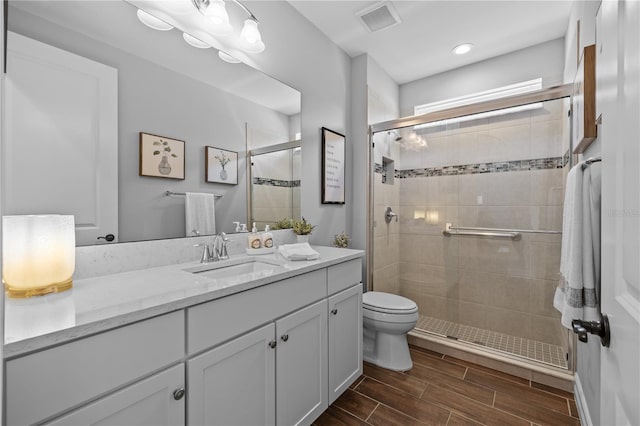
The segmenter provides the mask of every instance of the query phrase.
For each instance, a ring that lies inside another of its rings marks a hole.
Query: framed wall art
[[[209,146],[205,146],[205,181],[211,183],[238,184],[238,154],[237,152]]]
[[[139,176],[145,176],[185,180],[185,142],[180,140],[165,137],[147,133],[139,132]]]
[[[322,198],[321,202],[324,204],[345,204],[345,155],[346,151],[345,136],[326,128],[322,127]]]
[[[585,151],[597,137],[596,112],[595,96],[596,92],[595,63],[596,54],[595,49],[595,45],[590,45],[585,47],[577,70],[573,85],[574,89],[572,99],[572,145],[574,154],[579,154]]]

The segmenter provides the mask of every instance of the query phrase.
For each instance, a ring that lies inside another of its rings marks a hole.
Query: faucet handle
[[[219,259],[221,260],[225,260],[229,258],[227,247],[227,242],[231,241],[230,240],[224,232],[221,232],[219,236],[217,236],[216,240],[219,238],[221,242],[220,244],[220,248],[216,253]]]
[[[208,245],[203,243],[199,244],[195,244],[194,247],[203,247],[203,251],[200,263],[208,263],[211,259],[210,250]]]

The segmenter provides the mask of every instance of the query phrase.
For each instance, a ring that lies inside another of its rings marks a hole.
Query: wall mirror
[[[248,214],[250,223],[256,223],[257,229],[263,229],[268,224],[271,228],[277,222],[283,219],[301,219],[300,203],[301,149],[300,140],[293,141],[249,150],[248,155],[249,191],[251,195],[249,199]]]
[[[101,236],[114,233],[117,242],[185,237],[184,197],[165,193],[206,192],[222,195],[216,202],[216,231],[234,232],[234,221],[249,222],[248,207],[251,203],[246,164],[247,152],[252,148],[249,130],[278,136],[277,142],[295,140],[300,131],[300,92],[242,63],[223,63],[215,49],[198,49],[186,43],[181,30],[157,31],[143,25],[137,17],[137,7],[123,1],[10,1],[8,11],[8,49],[5,100],[5,154],[3,161],[4,214],[75,214],[77,228],[85,231],[86,236],[77,237],[77,246],[105,243]],[[184,179],[139,176],[139,136],[141,132],[184,142]],[[237,184],[205,183],[205,145],[239,153]],[[43,44],[63,55],[62,61],[39,70],[33,71],[34,54],[21,50],[30,48],[30,40]],[[37,82],[37,96],[32,97],[21,90],[19,75],[29,76]],[[191,1],[166,2],[188,7]],[[105,178],[93,172],[108,170]],[[81,142],[79,147],[68,142],[74,139]],[[85,72],[84,66],[94,69],[98,71]],[[111,201],[100,201],[103,194]],[[74,69],[76,60],[82,65]],[[52,115],[42,111],[58,111]]]

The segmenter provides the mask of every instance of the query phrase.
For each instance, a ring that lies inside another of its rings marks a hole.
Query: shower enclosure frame
[[[370,125],[368,129],[367,172],[368,189],[367,193],[366,268],[366,286],[368,292],[373,290],[374,219],[374,178],[375,172],[373,163],[374,137],[376,133],[438,121],[514,107],[540,102],[549,101],[571,97],[574,89],[573,84],[569,83],[523,94],[451,108],[419,115],[403,117],[398,119],[381,122]],[[569,371],[574,372],[576,363],[574,345],[575,338],[569,340],[569,349],[571,356],[569,360]],[[569,155],[569,167],[573,166],[573,155]],[[570,154],[573,148],[570,144]]]

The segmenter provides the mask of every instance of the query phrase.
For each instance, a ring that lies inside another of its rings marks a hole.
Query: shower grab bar
[[[515,241],[521,239],[521,234],[524,233],[551,234],[562,234],[562,231],[538,230],[514,229],[491,228],[473,227],[462,227],[454,226],[450,223],[446,223],[445,230],[443,231],[443,235],[448,236],[482,236],[502,238],[510,238]]]

